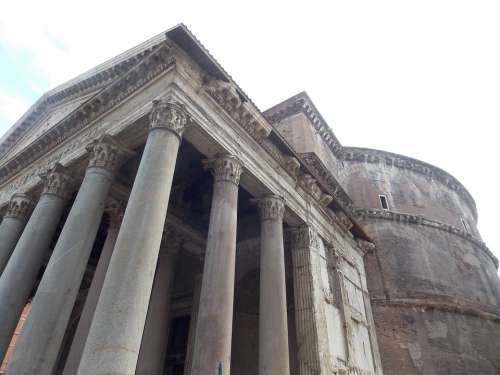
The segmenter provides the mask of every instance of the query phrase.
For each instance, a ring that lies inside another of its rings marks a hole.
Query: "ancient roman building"
[[[182,24],[104,63],[43,95],[0,141],[0,358],[4,359],[0,373],[11,375],[255,375],[498,374],[500,370],[500,287],[496,271],[499,263],[481,240],[476,227],[477,215],[473,199],[456,179],[436,167],[405,157],[385,152],[342,146],[305,92],[262,112]]]

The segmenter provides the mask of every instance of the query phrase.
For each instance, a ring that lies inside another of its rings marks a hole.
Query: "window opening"
[[[379,195],[379,197],[382,209],[386,210],[390,210],[389,209],[388,201],[386,195]]]

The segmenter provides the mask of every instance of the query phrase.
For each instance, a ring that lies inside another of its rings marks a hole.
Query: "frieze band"
[[[353,212],[355,216],[362,218],[371,218],[389,220],[407,224],[412,224],[421,225],[445,231],[458,236],[469,241],[476,246],[483,250],[486,254],[493,262],[498,270],[499,264],[498,260],[489,249],[484,242],[467,232],[452,225],[443,223],[438,221],[426,218],[422,216],[396,212],[386,210],[376,209],[354,208]]]

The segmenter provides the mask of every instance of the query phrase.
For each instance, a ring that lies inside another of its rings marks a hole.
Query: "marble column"
[[[120,165],[125,158],[131,156],[132,152],[126,149],[109,136],[106,135],[88,145],[89,163],[83,181],[70,211],[31,305],[31,310],[13,351],[7,373],[9,375],[51,375],[54,370],[60,348],[97,233],[107,200],[109,190]]]
[[[183,375],[190,375],[192,368],[192,360],[193,356],[198,314],[201,289],[203,275],[200,271],[195,277],[194,282],[194,286],[192,302],[190,316],[189,331],[188,336],[186,357],[185,362]]]
[[[154,101],[151,116],[151,128],[134,183],[98,303],[78,371],[79,375],[117,374],[124,375],[133,375],[136,368],[161,241],[178,150],[183,132],[188,120],[184,109],[178,104],[168,101]]]
[[[286,289],[283,232],[284,203],[282,198],[277,196],[268,196],[256,201],[260,215],[261,225],[260,239],[261,243],[260,262],[260,290],[259,313],[259,375],[290,375],[287,318]]]
[[[238,187],[242,168],[241,162],[234,156],[228,155],[220,155],[213,159],[205,161],[205,167],[211,170],[214,177],[214,184],[206,251],[202,285],[193,359],[192,375],[204,375],[209,374],[230,375],[230,364],[234,294],[236,239]]]
[[[27,194],[14,194],[8,204],[7,210],[0,225],[0,275],[1,275],[6,266],[14,248],[26,224],[27,220],[33,209],[33,200]]]
[[[173,286],[177,256],[181,245],[181,238],[175,233],[173,229],[168,228],[163,235],[151,296],[140,349],[135,375],[162,375],[165,362],[168,342],[170,318],[169,317],[171,296]]]
[[[110,216],[110,220],[105,242],[102,249],[98,264],[93,277],[85,302],[68,356],[64,368],[63,375],[73,375],[76,373],[92,321],[97,303],[115,244],[118,233],[123,216],[125,204],[121,200],[110,199],[106,210]]]
[[[3,358],[10,342],[23,309],[34,287],[38,273],[49,252],[49,247],[61,218],[66,201],[74,185],[74,181],[67,170],[61,164],[57,164],[51,170],[40,176],[44,184],[43,192],[22,234],[0,279],[0,358]]]

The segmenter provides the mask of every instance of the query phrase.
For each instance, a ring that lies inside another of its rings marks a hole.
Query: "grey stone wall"
[[[476,224],[475,206],[462,187],[455,189],[437,179],[407,168],[396,167],[383,162],[383,152],[376,151],[381,161],[345,160],[338,177],[358,208],[365,212],[382,210],[379,194],[387,195],[391,215],[360,215],[358,221],[376,246],[376,251],[365,255],[365,267],[383,366],[385,375],[414,374],[436,375],[447,374],[500,374],[500,285],[495,263],[485,246],[479,246],[480,239]],[[442,230],[452,226],[464,230],[462,219],[466,222],[468,231],[458,234],[452,230]],[[443,223],[438,227],[424,225],[419,217]],[[412,214],[414,219],[407,220]]]

